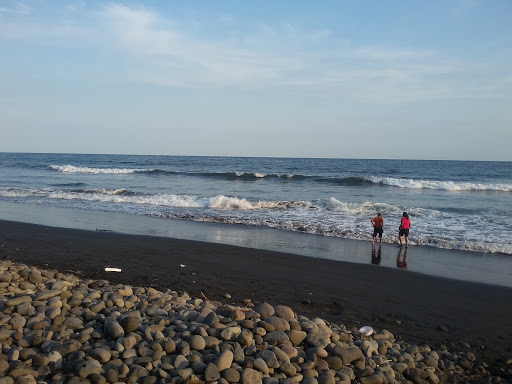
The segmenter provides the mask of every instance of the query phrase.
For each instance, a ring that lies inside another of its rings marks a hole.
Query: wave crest
[[[50,165],[50,168],[58,172],[67,173],[78,173],[101,174],[127,174],[147,172],[151,172],[156,171],[152,169],[124,168],[99,168],[83,167],[79,167],[71,165]]]
[[[368,201],[361,203],[353,203],[341,201],[333,197],[308,201],[291,201],[251,200],[246,198],[221,195],[205,197],[195,195],[161,194],[150,195],[137,193],[124,188],[112,189],[87,189],[61,190],[50,188],[39,189],[0,187],[0,197],[16,201],[65,207],[70,206],[90,210],[99,210],[156,216],[198,221],[206,221],[274,228],[299,232],[360,240],[369,240],[371,230],[370,219],[378,212],[382,212],[386,220],[384,229],[385,241],[391,242],[396,241],[398,223],[403,207],[388,204]],[[480,252],[512,254],[512,247],[506,241],[507,216],[493,216],[495,224],[490,233],[485,226],[472,230],[473,223],[479,223],[485,213],[477,210],[467,213],[464,220],[455,212],[414,207],[410,207],[409,212],[413,218],[415,231],[409,242],[412,244]],[[441,232],[435,229],[439,224],[443,227]]]
[[[512,185],[501,183],[480,183],[460,182],[450,181],[428,180],[403,179],[387,177],[372,177],[371,181],[376,184],[381,184],[403,188],[418,189],[429,189],[451,191],[489,191],[512,192]]]

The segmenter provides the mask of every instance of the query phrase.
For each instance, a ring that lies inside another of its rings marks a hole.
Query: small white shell
[[[373,333],[374,329],[369,326],[364,326],[358,330],[363,336],[369,336]]]

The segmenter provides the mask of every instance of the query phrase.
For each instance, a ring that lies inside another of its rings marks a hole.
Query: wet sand
[[[139,286],[150,286],[188,292],[198,297],[202,292],[207,298],[238,305],[248,298],[254,303],[266,301],[274,305],[286,305],[310,317],[318,317],[351,327],[369,325],[376,329],[387,329],[410,343],[426,343],[433,346],[445,345],[455,351],[470,350],[489,364],[494,372],[503,375],[507,360],[512,358],[512,288],[433,277],[409,271],[297,255],[235,246],[167,238],[49,227],[17,222],[0,221],[0,257],[36,266],[76,273],[80,276]],[[103,271],[106,266],[122,268],[121,273]],[[233,297],[227,300],[226,293]]]

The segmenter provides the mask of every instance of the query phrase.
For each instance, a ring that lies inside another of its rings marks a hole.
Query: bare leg
[[[408,245],[408,236],[405,236],[406,248]]]

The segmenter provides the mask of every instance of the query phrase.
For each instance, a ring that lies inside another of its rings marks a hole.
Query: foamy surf
[[[146,172],[152,172],[152,169],[141,169],[137,168],[133,169],[127,168],[100,168],[82,167],[70,165],[50,165],[50,168],[58,172],[67,173],[78,173],[101,174],[128,174]]]
[[[175,219],[263,227],[333,237],[337,237],[358,240],[368,240],[371,231],[370,220],[378,211],[385,217],[384,242],[396,242],[398,223],[403,207],[382,202],[372,202],[354,203],[341,201],[333,197],[308,201],[269,201],[221,195],[208,197],[193,195],[159,194],[151,195],[140,195],[126,188],[112,189],[92,189],[69,191],[57,190],[48,188],[39,190],[0,188],[0,197],[16,197],[32,203],[71,207],[78,202],[81,209],[117,212]],[[475,228],[475,224],[485,220],[485,216],[481,213],[466,214],[462,220],[456,213],[410,206],[409,211],[414,225],[410,243],[414,245],[420,245],[479,252],[512,254],[512,248],[504,239],[506,235],[506,220],[496,219],[496,227],[489,233],[482,232],[486,228]]]
[[[461,182],[450,181],[428,180],[402,179],[386,177],[373,177],[369,179],[374,183],[381,184],[403,188],[418,189],[428,189],[450,191],[487,191],[510,192],[512,191],[512,185],[503,183],[483,183]]]
[[[258,227],[368,241],[371,237],[370,219],[380,211],[385,219],[384,242],[396,242],[399,219],[403,211],[409,212],[413,221],[410,242],[417,245],[477,252],[512,254],[508,241],[511,237],[512,219],[512,163],[318,159],[287,159],[100,155],[30,154],[0,154],[0,200],[11,202],[95,211],[114,212],[137,215]]]

